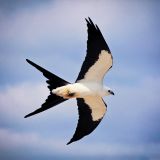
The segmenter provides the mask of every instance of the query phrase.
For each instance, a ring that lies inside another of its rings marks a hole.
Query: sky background
[[[67,1],[37,0],[0,0],[0,108],[0,159],[7,160],[22,159],[31,160],[35,159],[44,160],[57,159],[61,160],[65,159],[104,160],[108,159],[115,160],[160,160],[160,154],[160,68],[160,1],[154,0],[134,0],[79,1],[65,0]],[[45,80],[41,73],[27,63],[25,60],[27,58],[40,65],[70,82],[74,82],[77,76],[86,53],[87,29],[85,20],[88,16],[99,26],[112,52],[114,60],[114,65],[105,78],[104,83],[111,88],[115,92],[115,96],[110,96],[104,98],[108,106],[108,112],[98,127],[93,133],[79,141],[67,146],[66,144],[70,139],[74,133],[77,123],[78,118],[76,100],[67,101],[41,114],[25,119],[23,117],[37,108],[39,108],[49,94]]]

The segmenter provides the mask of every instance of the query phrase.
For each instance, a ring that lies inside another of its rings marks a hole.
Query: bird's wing
[[[89,134],[96,128],[102,119],[106,111],[107,107],[107,105],[106,105],[101,97],[89,96],[88,97],[82,98],[77,98],[77,102],[79,114],[79,118],[76,130],[72,138],[67,144],[69,144],[80,139]]]
[[[89,80],[93,81],[102,82],[105,74],[112,66],[113,60],[110,49],[109,48],[100,30],[96,24],[95,26],[90,18],[85,20],[87,21],[88,32],[87,49],[87,53],[84,61],[81,68],[80,72],[76,81],[84,79],[85,80]]]
[[[27,62],[43,73],[43,75],[49,80],[45,81],[49,84],[48,87],[50,91],[50,94],[46,100],[45,103],[43,103],[41,107],[32,112],[25,116],[25,118],[29,117],[36,114],[44,111],[50,108],[63,102],[68,99],[63,99],[63,98],[56,95],[51,92],[54,88],[69,84],[70,83],[66,81],[52,73],[43,68],[42,67],[27,59]]]

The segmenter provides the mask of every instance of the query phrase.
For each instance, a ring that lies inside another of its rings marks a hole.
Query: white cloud
[[[143,79],[139,80],[140,81],[132,84],[134,85],[126,85],[124,84],[120,85],[116,85],[112,84],[112,87],[115,93],[115,97],[110,97],[109,100],[110,105],[113,105],[108,109],[112,112],[109,114],[115,118],[117,117],[123,121],[127,121],[124,123],[131,122],[135,125],[131,126],[135,128],[140,125],[144,126],[145,123],[151,122],[156,124],[158,122],[153,121],[153,117],[154,117],[156,113],[160,113],[160,107],[159,109],[160,101],[159,96],[160,92],[160,88],[159,85],[160,81],[160,77],[155,78],[151,77],[144,77]],[[112,102],[110,102],[110,98],[112,98]]]
[[[38,108],[42,106],[40,105],[45,102],[45,100],[48,96],[49,95],[49,91],[45,82],[43,84],[39,83],[38,84],[32,83],[25,83],[17,85],[11,86],[9,86],[0,91],[0,103],[1,109],[0,107],[1,113],[1,114],[5,115],[9,117],[19,118],[28,113],[33,111]],[[56,113],[55,116],[59,117],[59,114],[64,114],[64,118],[66,115],[67,117],[74,112],[66,107],[75,105],[73,101],[71,100],[67,102],[62,104],[64,106],[64,110],[63,110],[63,106],[62,109],[64,112],[58,112],[60,111],[57,106],[54,108]]]
[[[20,133],[13,131],[1,128],[0,131],[0,148],[3,149],[5,148],[6,150],[9,149],[13,149],[14,151],[14,148],[19,149],[17,148],[29,147],[32,151],[32,149],[43,150],[50,152],[56,150],[57,152],[60,148],[60,147],[64,142],[65,141],[58,139],[60,140],[54,139],[43,139],[45,138],[40,136],[36,133]]]
[[[34,105],[40,101],[42,101],[42,98],[47,96],[46,86],[45,86],[41,84],[21,84],[17,86],[9,86],[0,91],[0,96],[1,112],[3,112],[14,115],[18,115],[25,111],[29,109],[28,107],[30,107]]]
[[[142,8],[146,5],[139,3],[132,3],[132,5],[128,3],[123,3],[116,1],[117,2],[109,1],[100,1],[102,2],[92,1],[93,2],[87,1],[56,1],[43,5],[39,5],[39,7],[28,8],[20,10],[10,17],[2,18],[2,35],[5,35],[9,40],[13,42],[15,40],[19,42],[23,41],[23,42],[28,44],[32,46],[37,45],[37,43],[45,43],[46,40],[52,38],[55,42],[60,40],[61,42],[65,41],[67,43],[68,39],[80,39],[86,35],[85,31],[87,26],[84,25],[84,18],[91,17],[99,26],[103,31],[107,30],[107,33],[117,33],[117,37],[122,35],[125,31],[126,34],[128,30],[131,34],[133,31],[133,26],[129,22],[136,18],[134,26],[138,26],[143,29],[149,21],[150,16],[148,14],[147,9],[145,13],[141,12]],[[129,9],[133,12],[125,12],[124,7]],[[136,12],[134,12],[133,8],[137,8]],[[142,25],[136,25],[136,23],[140,24]],[[145,19],[142,22],[141,19]],[[140,16],[135,16],[138,14]]]
[[[36,133],[20,133],[9,130],[6,130],[1,128],[0,131],[0,149],[13,151],[21,149],[30,148],[28,149],[33,151],[31,152],[39,153],[47,155],[55,155],[55,153],[58,155],[82,156],[109,156],[113,157],[120,156],[144,156],[150,158],[160,156],[159,149],[160,151],[160,145],[159,143],[139,144],[131,144],[133,145],[125,144],[120,144],[116,143],[116,144],[96,143],[93,142],[89,143],[79,143],[77,144],[75,143],[68,146],[65,145],[65,141],[62,139],[56,138],[56,139],[51,137],[51,138],[42,137]]]

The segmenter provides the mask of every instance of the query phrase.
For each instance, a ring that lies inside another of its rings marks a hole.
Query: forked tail
[[[50,89],[50,94],[46,100],[45,103],[42,104],[42,106],[33,112],[32,112],[24,117],[25,118],[29,117],[36,114],[44,111],[48,109],[65,101],[66,100],[67,100],[52,93],[52,90],[58,87],[63,86],[69,84],[70,84],[70,83],[61,78],[54,74],[50,72],[38,65],[31,61],[27,59],[26,60],[26,61],[37,69],[41,72],[43,73],[43,74],[47,79],[47,81],[46,81],[48,85],[49,91]]]

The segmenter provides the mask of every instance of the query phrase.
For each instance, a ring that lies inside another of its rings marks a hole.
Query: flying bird
[[[38,65],[31,61],[26,58],[26,61],[40,71],[47,78],[47,82],[49,90],[50,90],[50,94],[46,100],[42,105],[42,106],[33,112],[25,116],[25,118],[32,116],[38,113],[42,112],[67,100],[71,98],[76,98],[78,107],[79,118],[75,133],[71,139],[67,144],[67,145],[75,141],[79,140],[85,136],[91,133],[98,125],[101,121],[105,114],[107,109],[107,105],[102,98],[103,96],[114,95],[114,92],[108,87],[103,85],[103,80],[104,76],[112,66],[113,60],[111,52],[98,26],[94,24],[90,18],[86,19],[88,31],[87,49],[87,53],[78,76],[74,84],[67,81],[50,72]]]

